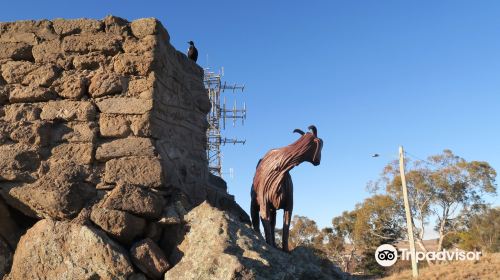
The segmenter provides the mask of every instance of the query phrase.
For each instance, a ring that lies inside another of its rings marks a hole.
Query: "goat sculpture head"
[[[310,162],[315,166],[319,165],[321,161],[321,153],[323,145],[322,139],[317,137],[317,128],[313,125],[308,126],[309,132],[306,133],[299,129],[295,129],[294,132],[301,134],[301,138],[297,142],[303,142],[303,151],[301,151],[303,156],[303,160]]]

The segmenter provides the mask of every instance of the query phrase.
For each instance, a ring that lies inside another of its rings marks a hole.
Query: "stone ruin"
[[[250,231],[248,216],[227,192],[225,182],[209,173],[206,152],[207,113],[211,108],[203,83],[203,69],[169,44],[169,35],[160,22],[153,18],[139,19],[132,22],[108,15],[104,20],[83,19],[69,20],[62,19],[0,23],[0,278],[15,279],[255,279],[266,266],[237,261],[241,258],[251,259],[260,264],[265,263],[266,254],[279,256],[282,264],[292,260],[273,248],[268,248],[259,237]],[[245,233],[246,243],[254,246],[236,250],[232,253],[225,250],[240,237],[241,231]],[[228,254],[231,261],[224,269],[214,270],[217,260]],[[272,274],[283,276],[312,271],[298,268],[292,271]],[[219,236],[221,228],[230,224],[233,236]],[[202,249],[214,252],[203,258]],[[212,244],[214,248],[208,248],[203,244]]]

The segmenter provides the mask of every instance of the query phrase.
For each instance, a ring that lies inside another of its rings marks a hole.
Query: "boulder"
[[[134,270],[125,250],[99,230],[89,226],[63,221],[57,221],[45,219],[36,223],[20,240],[14,255],[13,263],[9,278],[14,280],[29,279],[125,279],[134,272]]]
[[[342,272],[331,263],[325,264],[325,260],[321,260],[308,249],[302,248],[297,249],[288,254],[271,247],[247,225],[239,222],[238,218],[217,209],[205,202],[192,210],[186,215],[189,231],[178,248],[182,257],[178,263],[165,274],[165,279],[293,279],[344,279]]]
[[[135,265],[144,273],[149,277],[153,279],[161,279],[163,275],[170,267],[170,266],[164,254],[158,246],[158,245],[148,238],[140,241],[133,245],[130,251],[132,260]]]
[[[124,244],[131,244],[134,239],[143,234],[147,222],[141,218],[120,210],[112,210],[103,208],[93,207],[91,214],[90,219],[103,230],[111,236]]]
[[[165,203],[162,197],[148,190],[139,187],[128,185],[120,185],[111,191],[108,197],[105,198],[102,204],[103,208],[119,210],[125,211],[139,216],[151,219],[156,219],[160,217]]]

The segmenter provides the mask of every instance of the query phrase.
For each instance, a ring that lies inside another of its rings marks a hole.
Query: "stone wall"
[[[26,231],[53,230],[58,237],[58,227],[76,236],[80,229],[66,223],[71,220],[82,226],[97,230],[99,242],[108,242],[107,236],[121,244],[116,250],[122,261],[115,275],[128,275],[134,271],[141,271],[153,279],[169,267],[168,263],[153,262],[161,267],[146,268],[139,255],[144,248],[156,253],[158,244],[167,256],[179,240],[171,241],[168,236],[169,226],[181,223],[183,212],[206,200],[219,207],[237,212],[243,220],[248,218],[227,193],[223,182],[209,174],[205,151],[207,122],[206,117],[210,104],[203,83],[203,69],[169,44],[169,33],[156,19],[150,18],[136,20],[130,23],[121,18],[109,16],[102,20],[93,19],[24,21],[0,24],[0,195],[0,222],[9,221],[11,216],[21,217],[28,220],[21,224],[12,223],[12,229],[0,233],[0,246],[5,253],[0,258],[0,278],[3,271],[8,271],[13,258],[11,279],[27,279],[36,276],[23,266],[32,250],[27,244],[17,245],[20,235]],[[89,276],[77,272],[67,273],[76,278]],[[92,263],[86,269],[91,272],[97,264]],[[67,260],[79,259],[68,253]],[[131,248],[128,254],[122,252],[124,248]],[[107,274],[97,274],[103,277],[112,277]],[[129,255],[136,269],[130,264]],[[54,220],[61,224],[55,227]]]

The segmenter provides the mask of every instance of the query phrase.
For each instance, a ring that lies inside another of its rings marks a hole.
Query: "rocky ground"
[[[187,235],[172,256],[173,259],[181,259],[174,267],[165,274],[165,279],[342,279],[346,276],[331,263],[324,263],[307,248],[297,248],[289,254],[268,246],[262,238],[247,224],[242,223],[234,216],[211,206],[206,202],[191,211],[186,215]]]

